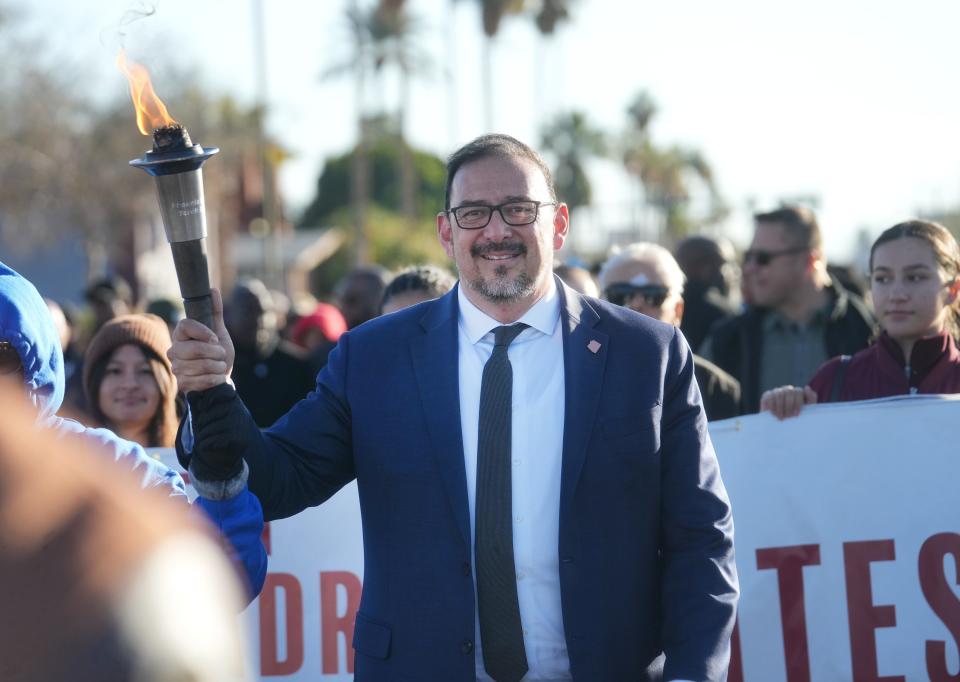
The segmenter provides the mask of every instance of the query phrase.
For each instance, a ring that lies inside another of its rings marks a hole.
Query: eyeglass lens
[[[748,250],[744,252],[743,261],[745,265],[752,261],[761,267],[768,265],[776,258],[783,256],[796,254],[804,252],[808,250],[805,246],[785,249],[780,251]]]
[[[762,251],[746,251],[744,254],[744,263],[749,263],[752,261],[759,266],[765,266],[769,264],[773,257],[770,252]]]
[[[658,307],[662,306],[668,295],[668,290],[663,287],[639,287],[631,285],[613,285],[605,291],[607,300],[616,305],[625,306],[635,297],[639,296],[647,306],[654,307]]]
[[[497,210],[508,225],[517,226],[531,224],[537,219],[538,211],[538,202],[512,202],[496,206],[477,205],[473,206],[463,206],[452,209],[458,225],[462,228],[473,229],[485,227],[491,219],[493,211]]]

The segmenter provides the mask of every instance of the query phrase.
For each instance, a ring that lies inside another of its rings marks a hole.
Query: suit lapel
[[[427,425],[454,517],[467,547],[471,547],[469,515],[459,402],[459,380],[457,287],[430,305],[420,323],[424,333],[411,341],[410,347]]]
[[[457,311],[457,288],[429,306],[420,323],[424,333],[411,341],[410,346],[427,425],[453,514],[466,546],[471,547],[469,515],[459,402],[459,375]],[[608,335],[595,328],[601,320],[596,312],[580,295],[557,280],[562,300],[561,319],[564,349],[565,405],[561,484],[561,518],[570,507],[586,455],[589,438],[595,424],[608,348]]]
[[[561,524],[564,517],[564,510],[569,510],[586,456],[589,438],[595,424],[607,354],[609,350],[608,335],[596,329],[600,319],[597,313],[582,296],[558,281],[558,286],[562,295],[561,320],[563,327],[565,399],[565,407],[561,486]]]

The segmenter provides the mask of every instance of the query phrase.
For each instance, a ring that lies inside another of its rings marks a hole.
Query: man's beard
[[[504,266],[498,266],[495,270],[493,279],[485,279],[479,272],[473,279],[469,280],[470,287],[488,301],[495,303],[506,303],[518,300],[530,294],[534,287],[534,281],[527,272],[521,272],[513,279],[508,278],[508,268]],[[486,253],[500,252],[501,254],[505,252],[523,256],[527,255],[527,248],[522,242],[512,243],[490,244],[482,245],[474,244],[469,251],[474,259],[482,258]]]

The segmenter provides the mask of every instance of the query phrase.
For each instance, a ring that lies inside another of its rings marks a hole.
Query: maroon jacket
[[[870,399],[917,393],[924,394],[941,394],[960,393],[960,353],[951,335],[944,333],[919,340],[914,345],[908,372],[903,352],[899,345],[884,332],[873,345],[853,355],[849,362],[839,395],[839,402]],[[835,377],[842,360],[837,357],[822,365],[808,385],[817,393],[818,402],[830,402]]]

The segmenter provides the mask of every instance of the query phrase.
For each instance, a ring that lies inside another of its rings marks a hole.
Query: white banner
[[[742,592],[739,613],[739,653],[731,668],[730,682],[881,680],[885,682],[959,679],[960,603],[957,590],[960,565],[960,501],[958,497],[958,425],[960,421],[960,400],[943,397],[916,396],[805,408],[800,418],[779,422],[767,414],[711,424],[711,432],[733,508],[737,562]]]
[[[918,396],[807,408],[800,418],[779,422],[766,414],[712,423],[710,429],[734,511],[737,559],[742,593],[729,682],[752,682],[957,680],[960,673],[960,592],[960,510],[957,469],[960,399]],[[356,487],[351,484],[319,509],[311,509],[294,518],[269,524],[265,537],[270,551],[270,572],[262,595],[247,611],[255,670],[265,679],[336,682],[352,680],[352,620],[358,606],[362,579],[362,544]],[[176,462],[167,451],[163,461]]]

